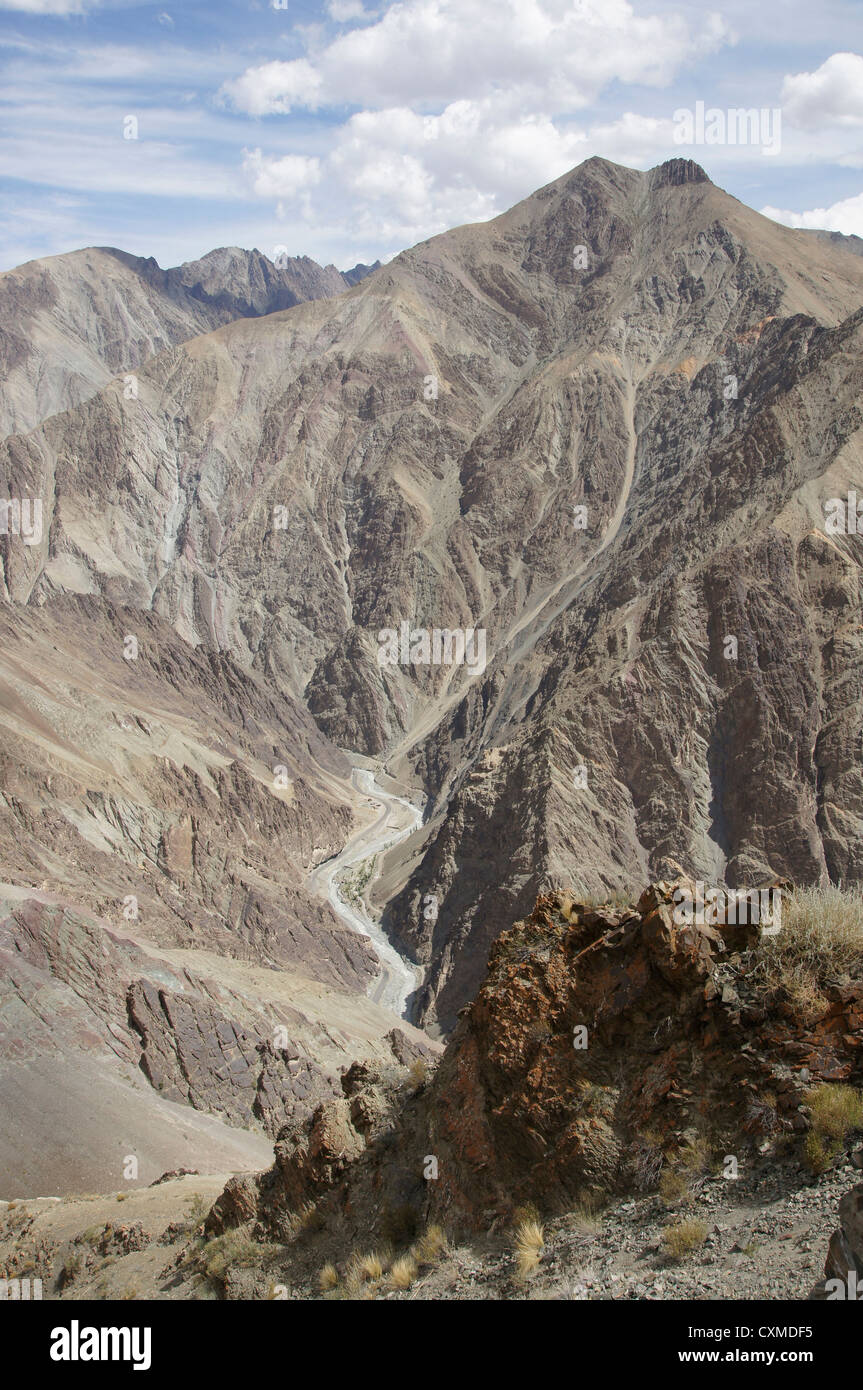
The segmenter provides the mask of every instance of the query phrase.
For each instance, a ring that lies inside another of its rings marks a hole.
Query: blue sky
[[[643,169],[679,153],[696,158],[716,182],[747,203],[789,223],[863,234],[863,8],[859,0],[727,0],[721,5],[656,0],[357,0],[190,0],[152,4],[126,0],[0,0],[0,268],[86,245],[114,245],[169,266],[229,243],[310,256],[342,267],[387,256],[451,225],[491,217],[594,153]],[[714,122],[710,143],[681,144],[682,117],[699,103],[722,115],[735,107],[782,113],[778,148],[766,151],[768,122],[750,131],[748,143],[731,143]]]

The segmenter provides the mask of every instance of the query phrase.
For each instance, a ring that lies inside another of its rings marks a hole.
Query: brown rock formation
[[[530,916],[501,935],[492,952],[487,979],[462,1018],[431,1081],[409,1093],[389,1090],[376,1067],[354,1067],[342,1078],[343,1099],[324,1102],[311,1119],[281,1137],[275,1167],[253,1183],[248,1177],[230,1187],[210,1218],[214,1230],[244,1220],[277,1231],[306,1202],[324,1198],[350,1221],[379,1229],[387,1208],[406,1202],[421,1216],[442,1220],[450,1228],[482,1229],[527,1201],[548,1213],[569,1210],[582,1199],[654,1186],[663,1167],[701,1143],[708,1152],[737,1155],[808,1128],[804,1098],[820,1082],[863,1083],[863,980],[826,988],[828,1003],[819,1016],[805,1023],[782,995],[762,980],[763,943],[757,930],[705,926],[676,924],[673,913],[675,884],[658,883],[644,891],[636,909],[592,909],[559,895],[541,896]]]

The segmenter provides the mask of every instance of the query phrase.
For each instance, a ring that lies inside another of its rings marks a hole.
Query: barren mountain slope
[[[153,615],[117,609],[95,598],[65,597],[41,608],[6,609],[0,618],[0,837],[0,1100],[5,1118],[0,1167],[7,1196],[123,1187],[123,1157],[135,1155],[142,1183],[179,1164],[207,1170],[260,1165],[285,1117],[332,1093],[340,1064],[357,1053],[395,1060],[392,1016],[365,997],[379,970],[372,948],[303,887],[310,868],[340,848],[355,819],[347,760],[319,733],[306,710],[237,667],[229,656],[193,650]]]
[[[173,269],[161,270],[153,258],[143,259],[112,248],[92,248],[37,260],[0,275],[0,436],[28,431],[44,419],[88,398],[118,374],[131,372],[155,352],[240,317],[262,315],[307,300],[338,294],[374,267],[358,266],[343,275],[332,266],[324,268],[308,258],[281,257],[278,268],[259,252],[224,247]]]

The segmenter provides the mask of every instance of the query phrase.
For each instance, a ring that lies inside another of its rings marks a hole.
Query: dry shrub
[[[851,1131],[863,1127],[863,1095],[852,1087],[839,1084],[826,1084],[808,1091],[805,1099],[811,1114],[813,1128],[819,1135],[844,1142]]]
[[[651,1130],[635,1136],[630,1149],[630,1163],[633,1184],[638,1191],[647,1192],[654,1191],[659,1185],[662,1177],[664,1162],[664,1155],[661,1139]]]
[[[670,1258],[678,1260],[686,1257],[702,1246],[707,1236],[707,1228],[703,1223],[696,1220],[685,1220],[665,1228],[662,1239],[666,1251]]]
[[[422,1057],[417,1057],[411,1062],[408,1073],[408,1080],[410,1085],[417,1089],[421,1088],[428,1079],[429,1069],[426,1059]]]
[[[797,889],[790,895],[783,895],[781,928],[776,936],[763,938],[759,950],[757,976],[766,992],[784,994],[805,1023],[810,1023],[822,1013],[827,1003],[822,988],[829,978],[854,979],[863,977],[863,888],[830,886]]]
[[[661,1198],[667,1207],[675,1207],[681,1205],[688,1205],[694,1198],[685,1173],[675,1168],[666,1168],[662,1175],[659,1188]]]

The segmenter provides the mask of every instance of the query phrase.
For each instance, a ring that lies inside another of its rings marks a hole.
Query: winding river
[[[343,895],[341,884],[350,870],[374,855],[380,855],[405,839],[422,823],[422,813],[411,801],[386,791],[377,783],[374,773],[367,769],[353,769],[352,781],[357,790],[380,806],[381,811],[376,821],[352,835],[341,852],[317,867],[308,878],[308,890],[325,895],[336,914],[351,928],[370,939],[381,966],[381,974],[370,987],[370,998],[401,1018],[405,1018],[408,999],[420,983],[421,971],[402,958],[362,904],[348,901]]]

